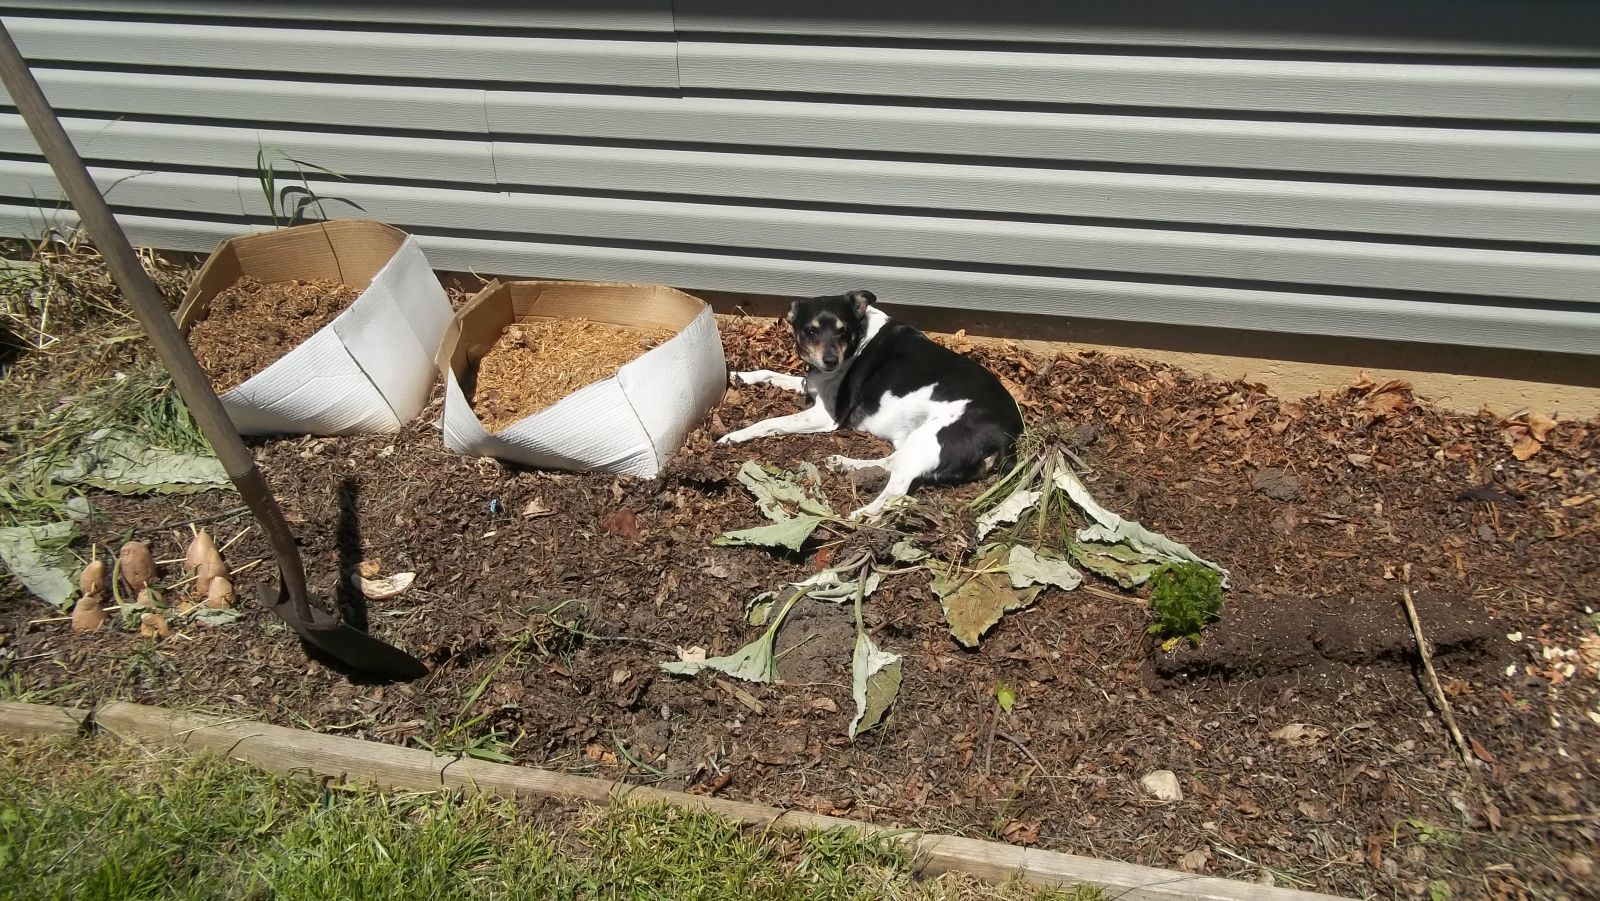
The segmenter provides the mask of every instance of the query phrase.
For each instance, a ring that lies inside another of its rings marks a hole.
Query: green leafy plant
[[[1150,604],[1157,620],[1148,627],[1148,632],[1172,639],[1186,638],[1196,641],[1205,625],[1217,618],[1222,602],[1221,574],[1209,567],[1193,563],[1175,563],[1165,566],[1153,576]]]
[[[307,210],[315,210],[318,219],[327,220],[324,202],[342,203],[365,212],[359,204],[346,198],[319,194],[312,187],[306,173],[307,169],[341,180],[347,180],[346,176],[325,167],[290,157],[281,150],[258,145],[256,160],[257,177],[272,220],[275,227],[289,227],[306,221]],[[280,186],[279,164],[286,164],[293,169],[300,183]]]

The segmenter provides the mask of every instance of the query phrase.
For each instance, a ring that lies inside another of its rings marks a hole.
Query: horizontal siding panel
[[[1600,201],[1589,195],[1406,187],[1011,167],[672,150],[293,131],[65,117],[63,123],[85,157],[108,164],[225,167],[254,170],[257,147],[275,148],[294,158],[352,177],[423,180],[596,191],[619,191],[861,205],[1291,229],[1309,229],[1486,240],[1600,244]],[[0,113],[0,153],[37,154],[37,148],[20,115]]]
[[[791,147],[915,154],[930,152],[1085,162],[1302,171],[1353,175],[1519,180],[1600,184],[1600,134],[1564,133],[1050,113],[715,98],[643,98],[490,90],[486,101],[491,130],[495,133]]]
[[[85,159],[127,165],[198,166],[255,170],[260,148],[279,159],[274,152],[344,175],[399,179],[452,181],[489,186],[496,182],[491,142],[482,140],[328,133],[62,117],[62,124]],[[0,153],[37,154],[38,148],[20,115],[0,113]],[[293,169],[287,162],[279,162],[280,172]]]
[[[1379,176],[1500,179],[1600,185],[1600,134],[1563,133],[996,111],[712,98],[643,97],[403,86],[327,84],[138,73],[106,73],[41,67],[35,73],[57,110],[182,117],[201,116],[267,122],[545,135],[606,140],[713,143],[911,154],[930,152],[1097,163],[1242,168]]]
[[[989,0],[979,3],[968,0],[809,0],[805,3],[751,2],[747,0],[674,0],[675,18],[679,31],[771,35],[826,36],[903,41],[999,41],[1287,51],[1340,51],[1433,54],[1600,55],[1600,30],[1595,27],[1593,0],[1365,0],[1342,3],[1299,3],[1282,0],[1137,0],[1117,3],[1100,0]]]
[[[1207,280],[1261,281],[1349,288],[1460,293],[1464,295],[1600,303],[1600,256],[1468,249],[1142,229],[730,206],[709,204],[456,190],[339,182],[313,185],[320,194],[357,203],[367,214],[401,226],[529,234],[555,234],[608,242],[679,243],[767,252],[892,258],[956,264],[1086,270]],[[94,173],[114,205],[228,214],[270,215],[257,184],[249,178],[97,168]],[[22,185],[32,197],[58,198],[50,168],[40,162],[0,161],[0,185]],[[1187,323],[1248,328],[1248,322]]]
[[[241,177],[91,167],[90,173],[105,199],[114,206],[155,209],[172,214],[190,213],[204,217],[248,215],[242,195],[246,182]],[[65,196],[48,164],[0,159],[0,196],[31,199],[44,208],[66,207]],[[256,193],[257,200],[250,210],[266,214],[258,182],[249,179],[248,189]]]
[[[509,142],[494,142],[496,176],[502,184],[576,189],[650,192],[848,205],[869,205],[1288,229],[1308,229],[1489,240],[1600,244],[1600,200],[1591,195],[1433,188],[961,164]]]
[[[2,13],[67,11],[78,14],[127,13],[169,16],[197,16],[281,20],[449,26],[671,33],[673,28],[671,0],[607,0],[602,4],[576,3],[565,0],[518,2],[469,2],[452,4],[423,2],[378,3],[355,0],[324,0],[314,3],[303,0],[8,0],[0,5]]]
[[[872,205],[1173,222],[1282,229],[1315,229],[1523,242],[1600,243],[1600,200],[1589,195],[1354,184],[1040,168],[1032,166],[988,166],[758,154],[495,142],[493,167],[501,184],[739,197],[846,205]]]
[[[1433,302],[1401,302],[1377,298],[981,273],[888,266],[758,258],[677,251],[639,250],[507,240],[479,240],[419,232],[418,238],[434,267],[502,275],[640,281],[703,289],[805,296],[868,286],[887,303],[1108,320],[1131,320],[1177,324],[1248,321],[1252,330],[1591,354],[1600,341],[1600,314]],[[261,229],[123,213],[117,217],[135,243],[203,251],[228,236]],[[40,216],[33,207],[0,205],[0,230],[14,234],[34,234]],[[74,222],[68,211],[54,221]]]
[[[223,240],[246,232],[260,229],[239,227],[210,220],[141,216],[118,214],[117,218],[132,243],[141,247],[154,247],[169,251],[208,253]],[[46,209],[39,207],[0,203],[0,236],[35,241],[48,230],[66,231],[77,227],[78,219],[72,208]]]
[[[366,78],[372,77],[608,85],[670,89],[678,86],[674,43],[660,40],[598,40],[263,27],[8,17],[4,22],[24,55],[32,60],[319,74]]]
[[[338,126],[347,125],[413,130],[485,133],[487,129],[483,90],[472,88],[334,84],[142,73],[117,73],[34,67],[35,76],[56,112],[87,111],[129,115],[187,117]]]
[[[668,242],[806,253],[871,256],[987,265],[1096,270],[1206,279],[1254,280],[1406,291],[1427,291],[1600,303],[1600,256],[1467,249],[1141,229],[823,211],[520,193],[510,194],[354,184],[328,185],[328,192],[352,199],[373,215],[398,223],[456,229],[555,234],[615,242]],[[263,200],[250,198],[246,207],[264,216]]]
[[[837,293],[862,286],[874,290],[886,303],[1117,321],[1133,321],[1183,325],[1236,323],[1265,335],[1278,332],[1591,354],[1600,343],[1600,314],[1433,302],[1397,302],[1390,299],[970,272],[905,267],[754,258],[737,256],[421,236],[429,260],[438,267],[487,273],[525,273],[544,277],[640,281],[699,289],[800,296]]]
[[[1138,106],[1301,113],[1587,122],[1600,121],[1600,72],[1595,69],[1266,60],[737,43],[685,41],[679,45],[680,74],[684,88],[920,97],[1011,102]]]

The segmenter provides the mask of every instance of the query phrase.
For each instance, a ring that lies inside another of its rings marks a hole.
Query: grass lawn
[[[1047,899],[1098,901],[1098,891],[1044,892],[1018,884],[992,888],[960,876],[916,881],[910,857],[895,844],[840,832],[793,833],[752,830],[715,816],[663,807],[538,808],[498,799],[442,793],[394,793],[271,775],[219,759],[136,747],[105,737],[0,746],[0,899],[383,899],[513,899]]]

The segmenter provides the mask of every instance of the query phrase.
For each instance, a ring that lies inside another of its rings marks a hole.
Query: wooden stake
[[[1484,783],[1478,778],[1477,763],[1469,744],[1457,724],[1449,701],[1443,690],[1432,661],[1431,651],[1425,638],[1408,583],[1402,587],[1402,599],[1409,623],[1418,646],[1419,655],[1426,678],[1442,718],[1464,764],[1468,782],[1476,789],[1483,806],[1483,812],[1491,830],[1498,831],[1501,824],[1501,816]],[[1404,566],[1405,577],[1409,582],[1410,564]]]
[[[99,728],[117,736],[222,755],[278,774],[319,775],[362,781],[388,789],[430,791],[446,789],[513,797],[535,796],[602,804],[650,803],[711,812],[742,823],[786,830],[849,829],[869,837],[906,843],[926,873],[961,872],[998,883],[1016,877],[1043,886],[1098,885],[1122,901],[1336,901],[1333,896],[947,835],[876,826],[870,823],[707,796],[667,791],[608,780],[465,758],[440,757],[421,750],[207,714],[173,711],[118,701],[95,711],[92,719]],[[24,704],[0,704],[0,734],[40,734],[38,723],[53,724],[54,734],[74,720],[63,709]]]
[[[1409,586],[1404,586],[1402,590],[1404,607],[1417,644],[1424,673],[1445,724],[1469,773],[1474,771],[1476,764],[1468,743],[1456,723],[1451,706],[1443,690],[1432,661],[1431,652],[1422,629]]]

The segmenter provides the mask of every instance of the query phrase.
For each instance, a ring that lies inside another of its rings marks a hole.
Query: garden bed
[[[439,398],[399,435],[259,441],[254,448],[303,545],[314,590],[361,608],[373,632],[425,658],[434,672],[416,684],[365,685],[312,662],[283,626],[261,611],[225,628],[193,627],[160,642],[118,630],[73,636],[38,603],[12,598],[1,622],[12,690],[64,704],[113,699],[205,708],[385,742],[493,757],[820,812],[1008,840],[1087,855],[1341,893],[1423,896],[1448,885],[1457,897],[1588,892],[1600,802],[1600,643],[1593,618],[1600,565],[1600,427],[1448,414],[1415,401],[1403,385],[1359,384],[1290,404],[1247,384],[1210,382],[1161,366],[1097,355],[1046,360],[1001,345],[970,346],[956,342],[1001,373],[1031,416],[1069,423],[1098,499],[1231,569],[1233,590],[1198,646],[1165,651],[1146,632],[1146,604],[1112,585],[1043,594],[1030,609],[1010,614],[972,651],[954,644],[924,574],[889,580],[865,605],[867,628],[880,647],[904,655],[904,684],[890,722],[849,742],[851,609],[817,602],[798,606],[778,635],[780,686],[670,677],[656,666],[692,645],[727,654],[758,634],[743,614],[750,597],[816,570],[815,556],[711,545],[717,534],[763,521],[735,473],[747,459],[786,466],[835,454],[878,457],[882,445],[859,435],[792,436],[718,448],[715,436],[798,405],[795,395],[764,387],[733,390],[657,480],[522,471],[446,452],[436,426]],[[111,544],[129,530],[172,544],[190,519],[226,514],[238,498],[216,494],[138,498],[96,496],[92,539]],[[1447,696],[1471,739],[1501,828],[1495,831],[1421,685],[1399,598],[1406,563]],[[723,318],[730,369],[788,368],[793,356],[780,322]],[[418,576],[405,594],[364,605],[336,576],[365,562]],[[235,570],[268,553],[260,535],[235,513],[211,523]],[[834,510],[857,507],[873,486],[825,475]],[[1139,779],[1161,768],[1177,774],[1183,800],[1157,802]],[[930,508],[956,509],[982,486],[919,492]],[[995,702],[1000,683],[1016,695],[1008,713]],[[247,597],[266,565],[238,578]]]
[[[359,289],[331,281],[291,281],[267,284],[247,275],[212,299],[207,316],[192,327],[187,337],[193,352],[219,394],[231,390],[261,372],[333,321],[361,295]]]
[[[614,375],[621,367],[674,335],[670,329],[628,327],[580,319],[536,319],[510,325],[476,365],[471,399],[473,411],[492,434],[514,424],[595,381]]]

